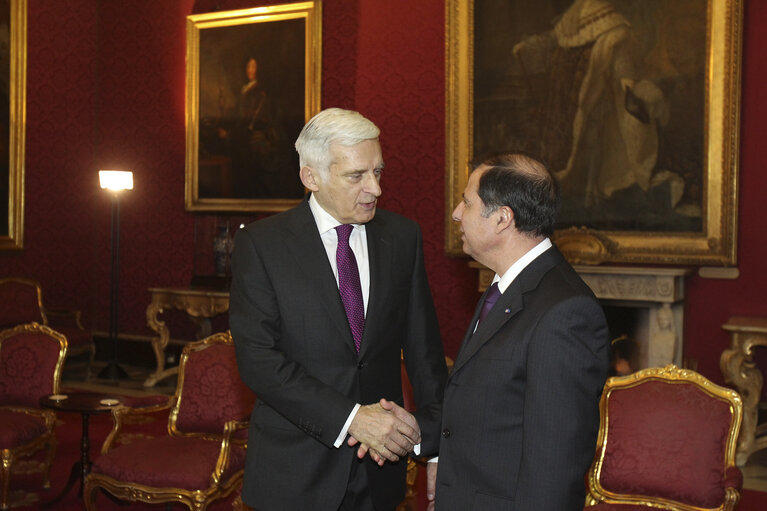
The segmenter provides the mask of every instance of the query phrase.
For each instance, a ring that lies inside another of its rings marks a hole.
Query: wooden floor
[[[92,363],[90,370],[86,372],[85,367],[80,365],[72,367],[65,367],[62,377],[62,386],[76,389],[99,391],[107,391],[119,388],[121,394],[138,396],[159,394],[172,395],[176,388],[176,375],[169,377],[159,382],[154,387],[146,387],[142,384],[153,370],[149,368],[119,364],[126,373],[128,377],[115,380],[106,379],[98,377],[99,372],[106,366],[106,362],[97,360]]]
[[[767,492],[767,449],[763,449],[752,454],[749,458],[745,466],[741,467],[744,477],[744,488],[747,489]]]

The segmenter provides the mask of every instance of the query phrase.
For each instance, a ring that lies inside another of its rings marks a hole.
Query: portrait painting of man
[[[200,199],[300,199],[305,193],[297,172],[298,160],[292,145],[305,121],[305,21],[301,18],[209,28],[200,31],[199,54],[199,104],[198,191]]]

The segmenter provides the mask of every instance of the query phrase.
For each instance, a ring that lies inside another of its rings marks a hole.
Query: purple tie
[[[492,308],[498,299],[502,295],[498,287],[498,282],[492,284],[487,293],[479,316],[478,323],[482,321],[486,316]]]
[[[336,227],[338,242],[336,257],[339,281],[339,290],[353,336],[356,349],[359,353],[361,340],[363,335],[365,319],[364,314],[364,305],[357,262],[349,244],[350,235],[353,228],[352,224],[343,224]]]

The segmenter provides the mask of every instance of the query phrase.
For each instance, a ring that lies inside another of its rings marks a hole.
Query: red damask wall
[[[184,115],[185,15],[261,5],[267,2],[239,0],[68,0],[64,2],[29,0],[25,248],[22,252],[0,254],[0,275],[29,275],[42,281],[49,303],[82,309],[87,323],[100,332],[108,329],[110,202],[98,188],[96,171],[100,168],[129,168],[135,172],[135,191],[125,194],[122,204],[120,323],[123,334],[151,335],[144,322],[149,286],[187,286],[193,270],[193,216],[184,211]],[[444,0],[328,0],[324,3],[322,105],[358,109],[381,126],[386,169],[382,206],[419,220],[424,231],[427,265],[448,355],[455,354],[477,298],[475,273],[467,268],[466,261],[444,256]],[[764,293],[765,212],[761,195],[767,184],[761,165],[766,158],[767,107],[760,97],[767,70],[759,67],[767,42],[767,2],[746,2],[743,77],[742,149],[739,246],[741,278],[732,282],[690,278],[688,290],[690,304],[686,324],[686,355],[696,359],[703,374],[719,381],[718,356],[729,342],[720,325],[733,315],[767,315],[767,298]]]

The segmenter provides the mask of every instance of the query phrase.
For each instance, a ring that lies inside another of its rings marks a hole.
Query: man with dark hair
[[[490,158],[477,166],[470,176],[462,200],[452,215],[461,224],[463,251],[495,272],[493,283],[479,302],[446,385],[438,463],[429,463],[428,494],[433,499],[436,485],[436,507],[439,511],[454,510],[574,511],[582,508],[585,496],[584,477],[594,452],[599,423],[598,404],[609,366],[609,338],[605,316],[597,299],[550,240],[559,204],[559,191],[555,179],[542,163],[526,155],[515,153]]]

